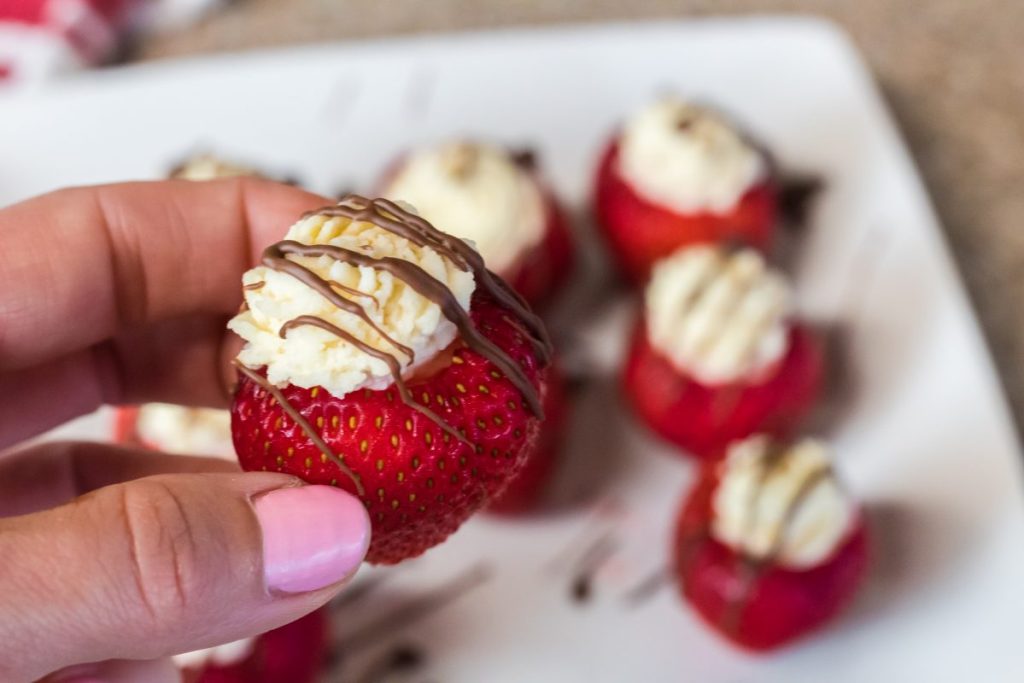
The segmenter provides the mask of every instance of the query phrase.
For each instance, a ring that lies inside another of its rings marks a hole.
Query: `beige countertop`
[[[981,318],[1020,426],[1024,421],[1024,330],[1017,307],[1024,301],[1024,38],[1024,2],[1013,0],[611,0],[242,0],[190,29],[151,40],[140,49],[139,57],[145,59],[329,40],[504,26],[776,12],[812,13],[834,19],[849,32],[868,59],[904,131],[945,226],[949,240]]]

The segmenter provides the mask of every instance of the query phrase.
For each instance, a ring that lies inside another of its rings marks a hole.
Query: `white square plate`
[[[265,167],[297,172],[310,187],[327,193],[352,184],[364,188],[387,161],[409,145],[464,133],[538,148],[549,179],[572,207],[583,209],[598,149],[619,119],[659,91],[670,89],[697,96],[735,113],[778,154],[783,166],[822,174],[828,183],[793,265],[803,311],[817,321],[845,328],[851,393],[828,432],[846,480],[871,506],[876,557],[870,581],[850,611],[822,634],[774,655],[755,657],[733,651],[702,626],[670,589],[635,607],[625,598],[631,588],[666,562],[668,530],[692,468],[633,423],[616,391],[615,376],[631,314],[627,297],[579,309],[573,354],[596,370],[578,398],[571,451],[609,481],[596,504],[523,523],[477,518],[442,547],[396,570],[366,572],[365,595],[338,610],[341,638],[483,561],[492,576],[440,609],[406,613],[348,658],[346,679],[397,641],[420,645],[429,659],[410,679],[461,682],[763,681],[1016,680],[1024,666],[1019,624],[1024,603],[1024,516],[1018,443],[990,359],[916,172],[868,73],[846,38],[829,25],[807,19],[759,19],[544,30],[390,41],[138,66],[78,78],[35,96],[0,99],[0,204],[63,185],[160,176],[189,150],[200,146]],[[572,563],[606,530],[615,541],[614,554],[595,575],[589,601],[571,601]],[[64,434],[103,434],[104,417],[66,427]]]

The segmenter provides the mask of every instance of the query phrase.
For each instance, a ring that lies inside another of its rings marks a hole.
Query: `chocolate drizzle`
[[[452,436],[472,447],[471,443],[459,432],[446,423],[440,416],[427,407],[416,402],[413,398],[401,373],[401,366],[393,355],[378,349],[360,340],[348,332],[316,316],[304,315],[290,320],[283,324],[279,332],[280,338],[286,338],[288,330],[302,326],[314,326],[330,333],[353,345],[362,352],[385,363],[388,367],[399,393],[401,399],[405,405],[423,414]]]
[[[472,272],[477,283],[503,306],[524,321],[529,339],[543,364],[550,363],[551,345],[543,324],[529,309],[525,302],[501,280],[486,269],[482,257],[466,243],[437,229],[420,217],[385,199],[371,200],[355,194],[346,197],[338,204],[307,213],[306,217],[317,215],[346,218],[354,222],[367,222],[422,247],[428,247],[450,261],[460,270]],[[455,324],[467,345],[498,367],[520,392],[533,413],[543,418],[540,396],[519,364],[476,330],[469,315],[458,303],[450,289],[414,263],[391,257],[377,258],[332,245],[309,245],[286,241],[268,248],[263,261],[267,266],[267,255],[281,258],[289,272],[308,284],[310,279],[322,285],[323,280],[300,265],[283,258],[288,254],[303,256],[329,256],[344,262],[386,271],[405,282],[423,296],[438,305],[447,319]],[[355,303],[336,295],[343,304],[328,296],[329,301],[350,312]],[[301,270],[292,272],[295,265]]]
[[[336,466],[352,480],[360,497],[365,494],[365,490],[360,479],[332,450],[303,416],[288,401],[281,391],[261,375],[236,360],[232,362],[240,372],[271,395],[279,404],[284,412],[301,428],[322,453],[334,462]]]
[[[576,571],[570,586],[570,597],[573,602],[579,604],[588,602],[593,595],[594,579],[597,573],[616,552],[618,543],[609,533],[598,538],[586,551],[577,563]]]
[[[488,564],[481,563],[470,567],[433,591],[413,597],[390,612],[384,614],[345,637],[340,642],[341,651],[350,653],[387,637],[400,628],[406,628],[428,617],[473,590],[493,579],[494,569]]]
[[[293,241],[283,241],[267,247],[263,253],[262,264],[273,270],[290,275],[319,293],[326,299],[339,308],[360,318],[386,341],[407,356],[411,361],[415,357],[412,349],[396,341],[375,323],[361,306],[337,293],[334,288],[337,284],[322,278],[311,270],[300,264],[286,258],[287,253],[298,253],[298,250],[290,249],[288,245],[307,246]]]
[[[423,667],[427,661],[426,653],[420,648],[411,644],[399,644],[388,650],[368,666],[366,671],[355,679],[360,683],[385,683],[398,675],[411,673]]]
[[[306,244],[291,240],[284,240],[266,248],[261,261],[266,268],[290,275],[315,291],[340,309],[357,317],[368,325],[389,345],[406,356],[411,364],[415,359],[414,351],[391,337],[374,321],[360,304],[344,296],[335,289],[377,303],[372,296],[321,277],[309,268],[287,257],[327,257],[358,267],[367,267],[389,273],[438,306],[447,320],[455,324],[465,345],[494,364],[518,390],[534,415],[543,419],[541,399],[522,366],[478,330],[451,290],[416,264],[396,257],[375,257],[338,246],[323,244]],[[524,300],[499,278],[486,269],[482,257],[465,242],[438,230],[425,220],[390,201],[349,194],[338,204],[304,214],[304,219],[315,215],[346,218],[353,222],[366,222],[422,247],[428,247],[453,263],[460,271],[472,273],[477,284],[513,315],[507,319],[532,345],[542,365],[550,364],[552,347],[543,324],[529,309]],[[451,436],[472,447],[465,437],[427,407],[414,401],[402,375],[400,363],[394,354],[374,347],[327,321],[311,315],[302,315],[285,322],[278,331],[282,339],[294,328],[306,325],[324,330],[387,365],[404,404],[426,416]],[[320,450],[352,478],[362,496],[362,484],[277,389],[258,374],[236,362],[240,370],[272,394],[303,429]],[[513,317],[524,321],[520,325]]]
[[[638,607],[645,603],[653,597],[665,586],[669,583],[671,576],[670,567],[660,567],[645,577],[626,592],[625,599],[629,607]]]

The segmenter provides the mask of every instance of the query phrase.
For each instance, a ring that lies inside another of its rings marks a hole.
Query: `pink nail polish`
[[[269,589],[292,593],[306,592],[326,587],[345,579],[356,570],[364,558],[370,540],[370,522],[364,506],[357,498],[337,488],[326,486],[307,486],[275,490],[256,499],[254,505],[263,535],[264,572]]]

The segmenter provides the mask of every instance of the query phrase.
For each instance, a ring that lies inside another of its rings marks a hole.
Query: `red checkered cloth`
[[[212,7],[219,4],[218,0],[0,0],[0,87],[41,82],[60,73],[101,64],[113,57],[128,34],[141,29],[150,30],[180,26],[193,20]]]

